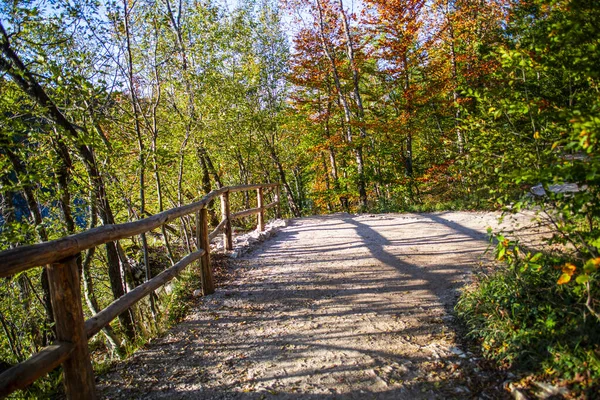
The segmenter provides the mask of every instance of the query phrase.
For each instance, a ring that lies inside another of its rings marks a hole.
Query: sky
[[[304,11],[299,13],[291,14],[288,10],[284,10],[283,15],[282,22],[284,26],[284,31],[287,33],[290,45],[293,47],[293,39],[296,34],[302,27],[304,23],[310,23],[312,18],[309,14]],[[363,9],[363,4],[361,0],[343,0],[344,6],[352,13],[358,13]],[[230,10],[236,9],[240,0],[217,0],[218,3]]]

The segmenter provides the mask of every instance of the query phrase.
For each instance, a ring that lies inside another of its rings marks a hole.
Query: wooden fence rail
[[[65,391],[68,399],[96,399],[96,394],[92,367],[87,340],[96,334],[118,316],[149,294],[174,278],[191,263],[200,259],[203,295],[214,294],[214,284],[210,261],[210,241],[222,231],[226,251],[233,248],[231,220],[257,214],[257,229],[264,230],[264,214],[266,209],[276,207],[276,216],[280,217],[279,184],[256,184],[225,187],[212,191],[197,202],[169,210],[138,221],[114,225],[105,225],[63,238],[34,245],[18,247],[0,253],[0,279],[39,266],[45,266],[48,270],[52,307],[54,312],[57,341],[21,363],[14,366],[0,374],[0,399],[15,391],[26,387],[58,366],[63,365]],[[196,218],[197,249],[166,270],[120,297],[88,320],[84,320],[80,288],[80,279],[76,259],[82,251],[107,243],[149,232],[177,218],[194,214]],[[257,190],[257,207],[235,213],[230,212],[229,193]],[[208,233],[208,218],[207,205],[220,195],[222,220],[212,232]],[[263,190],[268,188],[274,189],[274,202],[264,205]]]

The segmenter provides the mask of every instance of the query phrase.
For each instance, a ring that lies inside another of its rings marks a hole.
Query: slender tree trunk
[[[152,167],[156,185],[158,209],[159,213],[164,211],[164,204],[162,182],[159,167],[159,163],[157,153],[158,127],[157,118],[157,109],[160,98],[160,84],[157,84],[158,88],[158,94],[152,109],[152,139],[151,143],[152,161]],[[166,228],[162,224],[161,231],[164,239],[168,257],[171,265],[175,265],[174,257],[167,232]],[[156,71],[157,82],[159,82],[158,71]]]
[[[24,359],[21,346],[19,344],[17,336],[13,329],[9,328],[9,322],[0,311],[0,324],[4,333],[5,337],[9,344],[11,351],[17,360],[20,362]],[[4,368],[7,365],[2,365],[2,368],[0,368],[0,373],[4,372]]]
[[[455,110],[455,128],[457,139],[458,154],[463,154],[464,150],[464,141],[463,134],[459,126],[460,110],[459,104],[458,104],[460,96],[458,92],[458,88],[459,84],[458,79],[457,57],[455,47],[455,38],[453,22],[450,15],[450,8],[449,1],[447,0],[445,12],[448,26],[448,31],[450,38],[450,46],[451,64],[453,84],[453,98]]]
[[[29,209],[30,216],[35,226],[39,241],[44,242],[48,240],[47,232],[44,226],[40,207],[38,202],[30,185],[26,183],[21,183],[24,195]],[[54,318],[51,302],[50,291],[47,270],[44,266],[41,273],[41,283],[43,294],[43,306],[45,310],[46,319],[48,326],[53,326]],[[14,170],[17,174],[17,178],[20,182],[23,177],[27,176],[27,172],[19,157],[6,145],[5,152],[12,165]],[[46,332],[44,336],[44,341],[43,345],[47,345],[55,335],[52,332],[49,336]]]
[[[285,172],[281,163],[278,156],[273,143],[270,143],[268,139],[264,139],[265,143],[269,151],[272,160],[276,167],[279,176],[279,180],[285,191],[288,202],[288,206],[291,212],[294,217],[301,217],[301,209],[297,200],[293,197],[293,192],[287,181],[286,177]]]
[[[405,162],[405,169],[406,175],[410,178],[414,177],[413,176],[413,164],[412,151],[413,153],[412,146],[412,133],[408,132],[407,134],[406,141],[406,148],[405,155],[406,153]]]
[[[194,100],[194,94],[189,75],[189,59],[185,43],[184,44],[181,22],[181,18],[183,14],[183,5],[182,0],[178,1],[177,15],[173,10],[170,0],[165,0],[165,4],[167,8],[167,14],[171,24],[171,28],[175,35],[177,43],[182,59],[182,76],[188,98],[188,112],[186,126],[186,137],[183,142],[187,144],[192,128],[192,124],[195,124],[202,119],[197,116]],[[203,144],[198,144],[209,170],[217,183],[218,187],[222,187],[221,181]],[[183,161],[183,153],[180,160],[180,174],[179,187],[181,182]],[[185,147],[185,145],[182,145],[182,152]]]
[[[404,66],[404,91],[408,94],[405,107],[406,113],[409,119],[408,123],[408,129],[406,133],[406,140],[405,163],[405,171],[407,176],[412,180],[413,176],[413,147],[412,143],[413,139],[411,130],[411,121],[413,109],[411,88],[410,77],[408,67],[408,59],[405,53],[403,58]]]
[[[201,172],[201,178],[202,190],[205,195],[211,192],[212,188],[210,178],[209,171],[206,160],[203,155],[199,148],[197,154]],[[214,209],[214,202],[212,199],[207,206],[211,225],[216,227],[219,223],[218,218]]]
[[[367,202],[362,145],[359,143],[353,143],[353,137],[351,125],[352,123],[352,113],[346,97],[343,92],[340,79],[332,49],[331,50],[325,37],[325,26],[323,18],[323,12],[320,0],[316,0],[318,15],[319,19],[320,37],[323,49],[330,63],[332,75],[340,101],[343,107],[346,130],[346,136],[348,143],[353,144],[354,151],[357,167],[357,185],[361,205],[360,207],[363,212],[366,208]]]
[[[92,260],[95,252],[95,248],[91,248],[86,252],[86,256],[82,263],[82,279],[84,296],[86,304],[92,315],[96,315],[100,310],[94,291],[94,284],[90,269]],[[119,344],[120,340],[110,325],[108,325],[101,330],[107,341],[109,348],[120,357],[124,356],[124,352]]]
[[[202,144],[201,146],[199,146],[197,151],[201,155],[205,162],[207,167],[208,172],[211,174],[217,186],[217,188],[222,188],[223,186],[220,175],[219,174],[215,168],[213,163],[206,149]]]
[[[302,209],[304,206],[304,194],[302,181],[301,177],[301,173],[298,167],[294,167],[292,170],[293,175],[296,189],[297,196],[296,196],[299,208]]]
[[[331,201],[331,185],[329,172],[325,153],[321,153],[321,157],[323,169],[323,176],[325,180],[326,187],[327,193],[327,210],[330,214],[333,210],[333,207]]]
[[[235,154],[238,165],[239,175],[239,182],[242,184],[248,184],[248,171],[242,155],[238,147],[237,149],[236,147]],[[250,209],[250,199],[248,191],[244,191],[244,203],[245,209]]]
[[[159,163],[157,153],[157,143],[159,134],[157,110],[161,100],[162,94],[162,82],[159,71],[159,65],[157,57],[159,40],[160,34],[156,19],[153,20],[154,28],[154,42],[155,40],[154,55],[153,70],[156,83],[156,92],[153,96],[153,101],[151,109],[151,139],[152,165],[156,185],[158,208],[159,213],[164,211],[163,190],[161,176],[159,170]],[[164,239],[168,257],[171,265],[175,264],[174,257],[165,226],[161,225],[161,231]]]
[[[331,141],[331,136],[330,118],[332,106],[332,103],[328,92],[327,107],[327,117],[325,121],[325,132],[326,138],[328,142],[328,153],[331,170],[331,177],[333,181],[333,186],[336,193],[339,189],[338,174],[335,149]]]
[[[97,248],[93,247],[86,251],[84,259],[81,262],[81,272],[83,291],[85,301],[88,308],[93,315],[97,314],[100,310],[95,294],[93,279],[91,273],[91,265],[96,249]],[[120,340],[109,324],[102,331],[107,341],[110,348],[114,352],[120,357],[124,355],[124,351],[119,344]],[[90,219],[88,227],[90,229],[94,228],[97,224],[97,212],[95,199],[90,198],[90,202],[89,211]],[[93,191],[90,196],[94,196]]]
[[[182,190],[183,183],[184,167],[185,155],[185,151],[190,135],[190,130],[186,127],[186,133],[184,139],[180,145],[179,154],[178,178],[177,181],[177,192],[178,206],[183,206],[183,188]]]
[[[365,212],[368,206],[366,188],[365,171],[363,156],[363,142],[366,137],[366,130],[364,124],[364,109],[360,92],[358,69],[355,62],[353,41],[349,26],[348,19],[343,6],[343,1],[339,0],[339,10],[346,38],[347,55],[352,72],[354,96],[357,108],[358,128],[360,135],[360,143],[356,147],[357,170],[359,177],[358,183],[359,195],[361,206],[361,211]]]
[[[137,94],[134,80],[133,63],[130,23],[130,16],[131,10],[129,7],[129,0],[123,0],[124,14],[124,23],[126,40],[127,62],[127,68],[132,110],[134,117],[134,123],[138,145],[139,156],[138,160],[139,176],[139,184],[140,218],[144,218],[146,213],[145,190],[145,167],[146,161],[145,152],[140,120],[141,108]],[[147,239],[145,233],[141,233],[140,236],[142,244],[143,259],[145,274],[145,280],[148,281],[152,278],[152,274],[149,263],[149,253]],[[150,295],[150,305],[152,316],[156,318],[155,296],[153,292]]]

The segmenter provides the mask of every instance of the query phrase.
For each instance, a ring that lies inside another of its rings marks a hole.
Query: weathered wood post
[[[84,318],[81,300],[80,282],[76,255],[47,266],[52,306],[55,318],[56,340],[73,343],[75,347],[73,351],[63,364],[65,390],[68,399],[97,399],[93,373],[88,344],[87,336],[84,327]]]
[[[257,190],[257,207],[260,209],[258,215],[258,224],[257,228],[260,232],[264,231],[265,227],[264,216],[264,206],[263,189],[264,188],[260,187]]]
[[[203,295],[213,294],[215,290],[214,285],[214,280],[210,263],[210,245],[208,225],[208,210],[204,206],[197,214],[197,237],[198,249],[202,248],[206,251],[200,260],[201,267],[202,287]]]
[[[277,204],[276,205],[276,218],[280,219],[281,217],[280,189],[280,185],[278,184],[279,185],[275,186],[275,200]]]
[[[229,192],[227,191],[221,195],[221,210],[222,218],[226,221],[224,229],[223,238],[224,240],[225,250],[229,251],[233,249],[232,232],[231,222],[230,215],[230,211]]]

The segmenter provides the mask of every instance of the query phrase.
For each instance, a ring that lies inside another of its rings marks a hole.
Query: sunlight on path
[[[477,389],[496,397],[502,388],[496,377],[478,372],[478,360],[471,354],[459,349],[449,310],[456,298],[458,288],[469,281],[472,269],[479,263],[488,244],[485,233],[487,226],[496,225],[497,215],[482,213],[437,213],[416,215],[351,216],[346,214],[299,219],[241,260],[235,260],[235,277],[212,296],[202,299],[196,311],[165,337],[156,341],[100,379],[99,386],[106,398],[286,399],[351,398],[401,399],[471,397]]]

